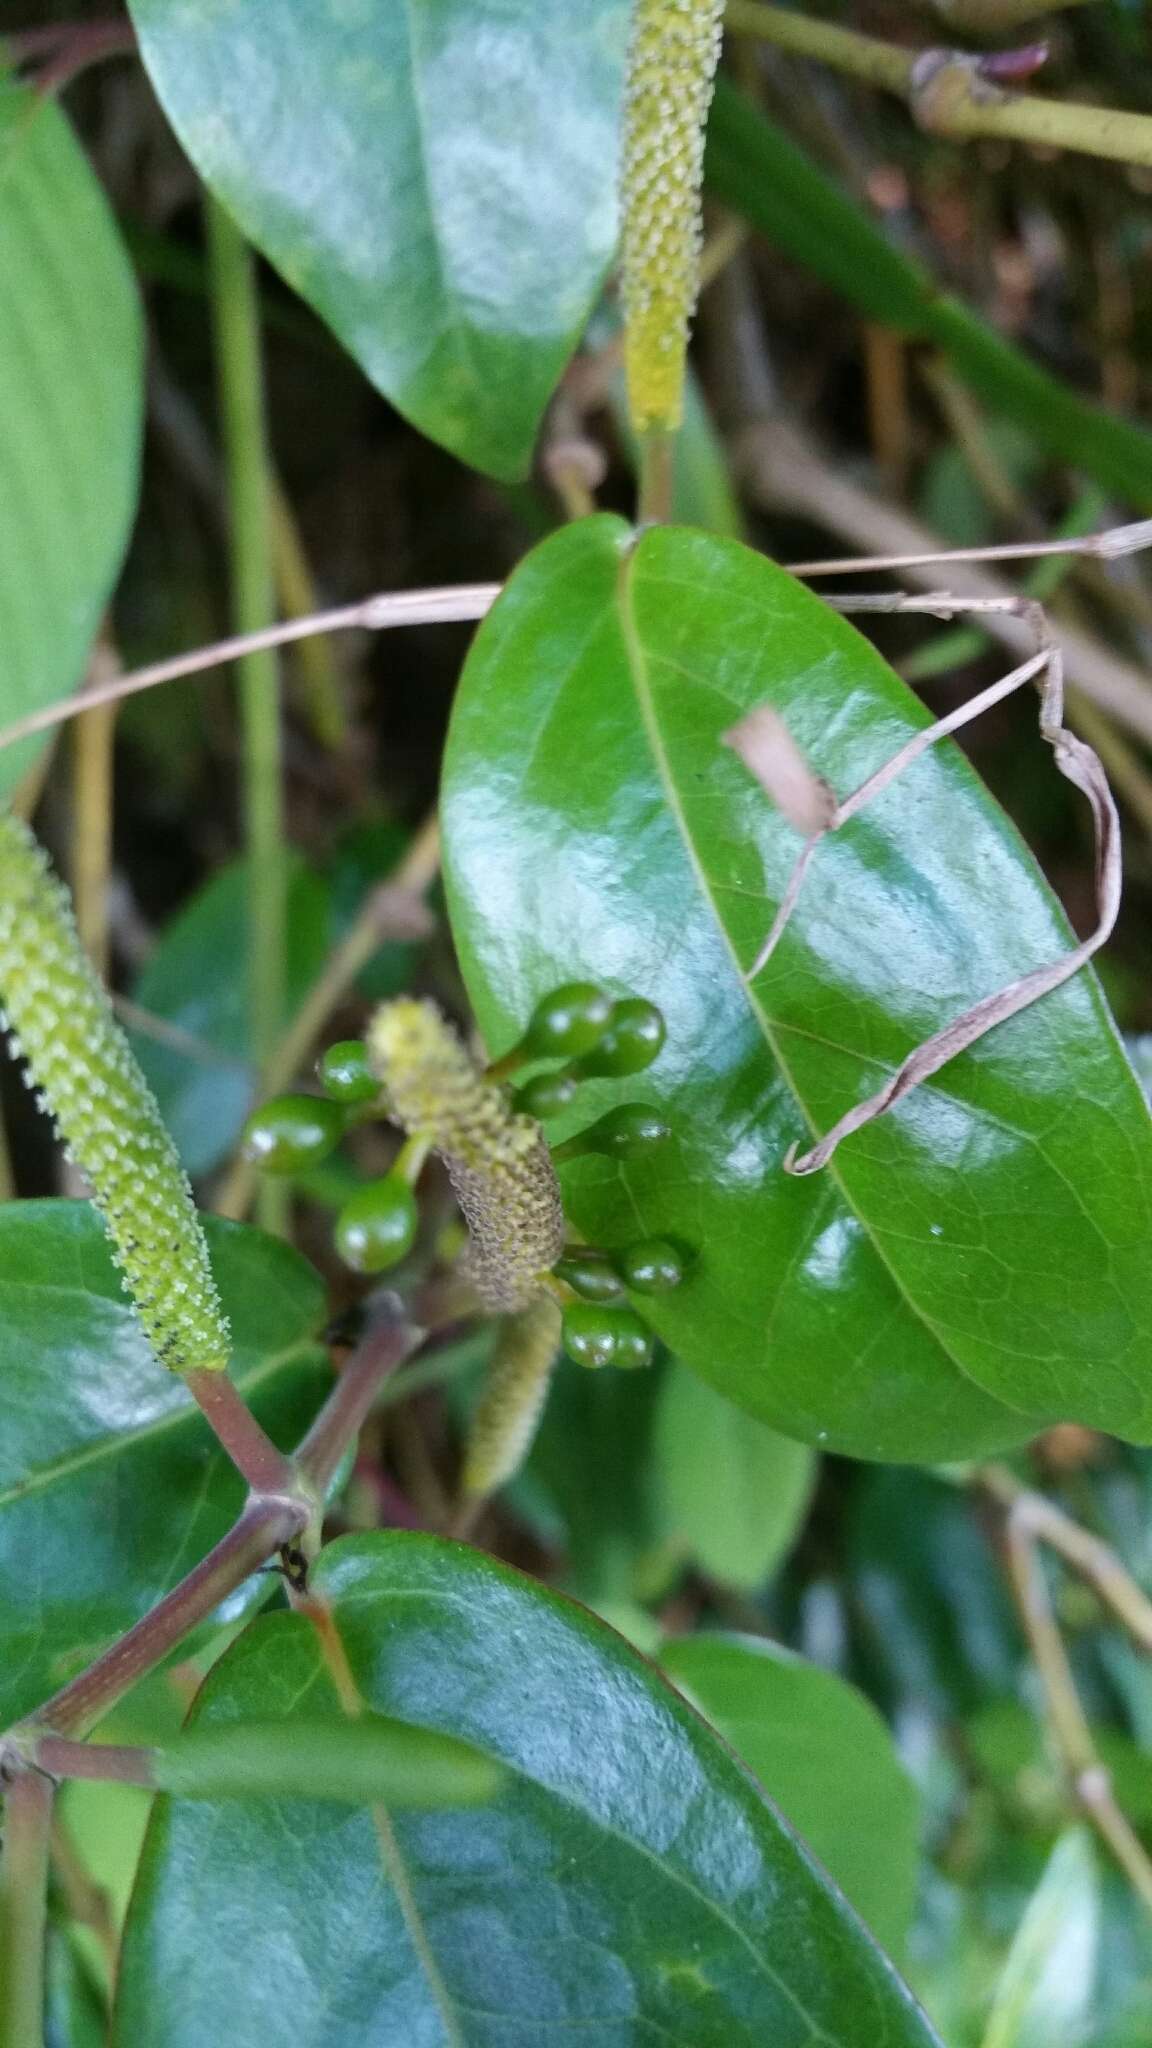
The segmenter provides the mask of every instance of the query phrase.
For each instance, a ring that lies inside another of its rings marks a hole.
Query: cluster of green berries
[[[666,1041],[663,1015],[655,1005],[638,996],[614,1000],[595,984],[578,982],[560,986],[540,1001],[519,1044],[495,1063],[492,1073],[501,1078],[532,1062],[554,1060],[568,1062],[559,1071],[533,1077],[513,1092],[514,1108],[544,1122],[570,1107],[580,1083],[588,1079],[629,1077],[644,1070],[653,1063]]]
[[[380,1075],[390,1069],[370,1033],[370,1043],[353,1039],[330,1046],[317,1064],[321,1095],[287,1094],[270,1101],[251,1117],[245,1131],[245,1154],[266,1172],[296,1176],[322,1163],[349,1130],[362,1122],[390,1115],[409,1129],[406,1143],[389,1173],[361,1187],[344,1206],[335,1223],[334,1242],[345,1262],[362,1274],[379,1274],[397,1265],[414,1245],[418,1216],[414,1187],[431,1144],[444,1145],[413,1127],[434,1112],[394,1100]],[[521,1041],[480,1076],[481,1087],[507,1083],[513,1124],[544,1122],[569,1108],[584,1080],[637,1075],[654,1061],[666,1040],[664,1018],[654,1004],[633,995],[615,1000],[595,984],[580,982],[557,987],[536,1006]],[[628,1303],[628,1292],[653,1295],[678,1286],[683,1276],[682,1257],[672,1244],[651,1240],[614,1255],[571,1246],[551,1269],[555,1294],[564,1305],[563,1339],[570,1356],[588,1367],[645,1365],[652,1355],[652,1337]],[[554,1148],[557,1162],[592,1153],[627,1162],[667,1142],[671,1129],[656,1107],[634,1102],[613,1108],[584,1132]],[[396,1033],[412,1008],[417,1038],[424,1037],[430,1005],[397,1005]],[[516,1082],[521,1067],[551,1061],[564,1062],[557,1070]],[[443,1085],[449,1095],[463,1083],[446,1069]]]
[[[635,995],[613,1000],[594,983],[570,983],[555,990],[537,1006],[520,1043],[497,1064],[501,1074],[533,1061],[565,1060],[559,1071],[536,1075],[516,1089],[513,1100],[518,1108],[543,1122],[568,1110],[585,1079],[633,1077],[651,1065],[663,1047],[666,1035],[663,1014],[649,1001]],[[674,1246],[662,1240],[641,1242],[616,1255],[572,1246],[552,1270],[565,1298],[561,1335],[569,1356],[588,1368],[638,1368],[649,1364],[653,1350],[652,1334],[628,1304],[628,1292],[653,1295],[678,1287],[684,1276],[683,1260]],[[557,1162],[596,1152],[622,1162],[641,1157],[670,1138],[670,1126],[655,1107],[635,1102],[615,1107],[584,1132],[555,1148]]]
[[[353,1039],[331,1045],[318,1062],[317,1073],[324,1094],[288,1093],[270,1100],[249,1119],[244,1134],[244,1154],[266,1173],[293,1177],[322,1164],[350,1128],[382,1113],[380,1082],[372,1072],[365,1042]],[[379,1274],[399,1264],[412,1248],[419,1220],[414,1187],[427,1148],[407,1143],[390,1172],[361,1186],[342,1208],[335,1223],[334,1242],[345,1263],[361,1274]]]

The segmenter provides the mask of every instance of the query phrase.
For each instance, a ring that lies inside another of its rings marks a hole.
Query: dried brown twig
[[[1042,608],[1017,598],[1016,609],[1027,612],[1040,644],[1036,654],[967,703],[916,735],[842,802],[836,803],[826,785],[809,772],[811,802],[805,816],[781,803],[781,767],[786,750],[788,785],[796,787],[798,750],[790,736],[768,736],[761,706],[724,736],[768,793],[806,836],[769,933],[744,979],[750,984],[763,970],[790,921],[815,852],[826,836],[846,823],[895,780],[922,752],[1031,680],[1042,676],[1039,719],[1041,736],[1051,746],[1058,771],[1085,794],[1092,809],[1095,829],[1097,923],[1092,933],[1061,958],[1034,969],[986,997],[917,1046],[876,1092],[847,1111],[816,1145],[800,1155],[794,1143],[784,1158],[785,1171],[802,1176],[822,1169],[845,1138],[875,1120],[985,1034],[1073,978],[1108,938],[1119,914],[1122,878],[1120,823],[1105,772],[1094,750],[1064,727],[1063,656],[1051,640]],[[940,592],[924,598],[878,596],[836,600],[840,610],[927,610],[948,616],[1002,601],[956,598]]]

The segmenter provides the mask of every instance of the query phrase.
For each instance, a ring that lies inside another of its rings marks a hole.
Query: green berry
[[[580,1251],[563,1258],[554,1269],[556,1275],[585,1300],[597,1304],[622,1303],[626,1297],[621,1279],[603,1254]]]
[[[594,1048],[580,1060],[580,1075],[590,1077],[621,1077],[639,1073],[651,1065],[665,1044],[666,1028],[662,1013],[655,1005],[642,998],[627,998],[613,1004],[607,1027]]]
[[[342,1209],[335,1226],[334,1241],[341,1256],[352,1269],[363,1274],[379,1273],[397,1265],[413,1247],[418,1221],[418,1210],[412,1190],[405,1179],[391,1173],[361,1188]]]
[[[615,1317],[615,1349],[611,1363],[619,1369],[628,1370],[642,1369],[651,1363],[654,1347],[653,1337],[639,1317],[629,1311],[617,1311]]]
[[[542,1122],[558,1115],[571,1104],[577,1092],[577,1080],[569,1074],[561,1072],[553,1074],[536,1076],[513,1093],[514,1110]]]
[[[679,1287],[683,1278],[683,1262],[675,1247],[665,1240],[655,1239],[634,1244],[616,1258],[616,1267],[629,1288],[644,1294],[659,1294]]]
[[[600,1042],[613,1011],[613,1005],[605,992],[592,983],[575,982],[557,988],[539,1002],[533,1012],[522,1042],[524,1056],[535,1058],[572,1058],[591,1052]]]
[[[666,1141],[671,1136],[671,1127],[654,1107],[642,1104],[624,1104],[607,1113],[587,1130],[556,1148],[554,1159],[561,1161],[591,1153],[601,1153],[622,1161],[640,1157]]]
[[[617,1342],[616,1322],[620,1312],[603,1306],[580,1302],[567,1308],[563,1315],[562,1335],[565,1348],[575,1362],[589,1369],[600,1369],[614,1362]]]
[[[361,1039],[336,1042],[326,1050],[317,1064],[317,1074],[325,1093],[330,1099],[343,1104],[360,1104],[377,1098],[380,1093],[380,1084],[369,1064],[366,1044]]]
[[[269,1100],[247,1120],[243,1137],[244,1156],[266,1173],[290,1175],[312,1167],[328,1156],[345,1130],[345,1116],[339,1106],[325,1098],[299,1094],[288,1094]]]

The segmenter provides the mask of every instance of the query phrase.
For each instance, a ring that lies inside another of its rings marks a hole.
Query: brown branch
[[[4,1786],[3,1842],[0,1857],[0,2043],[5,2048],[39,2048],[44,2038],[44,1952],[53,1791],[52,1781],[33,1770],[23,1770]]]
[[[927,132],[956,139],[995,136],[1145,167],[1152,165],[1152,116],[1090,105],[1071,103],[1006,90],[996,81],[1011,74],[1014,55],[1021,73],[1034,69],[1047,53],[1042,46],[988,58],[948,49],[916,51],[849,30],[797,10],[764,4],[762,0],[727,0],[726,21],[730,29],[760,38],[794,54],[817,60],[903,99],[917,123]]]
[[[1102,1762],[1079,1696],[1063,1640],[1056,1621],[1033,1531],[1034,1496],[1023,1495],[1009,1508],[1005,1529],[1009,1574],[1020,1618],[1031,1649],[1045,1697],[1049,1725],[1070,1786],[1078,1802],[1118,1862],[1146,1907],[1152,1913],[1152,1863],[1114,1795],[1110,1774]]]
[[[301,1533],[307,1517],[303,1505],[277,1499],[251,1501],[232,1529],[180,1583],[94,1663],[37,1709],[31,1720],[58,1733],[78,1736],[87,1733],[122,1695],[157,1666],[201,1622],[264,1563]]]

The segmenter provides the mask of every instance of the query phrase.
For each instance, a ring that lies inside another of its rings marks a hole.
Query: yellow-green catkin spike
[[[492,1309],[515,1312],[538,1297],[543,1277],[563,1251],[564,1225],[560,1194],[550,1154],[538,1123],[512,1111],[502,1088],[486,1078],[449,1022],[432,1001],[401,997],[378,1008],[367,1035],[370,1061],[384,1088],[391,1117],[409,1134],[421,1136],[444,1160],[472,1238],[468,1267],[482,1301]]]
[[[626,358],[631,416],[638,434],[674,432],[680,426],[687,340],[698,291],[704,130],[721,42],[723,0],[635,0],[627,74],[622,184],[623,240],[621,274],[626,322]]]
[[[561,1312],[557,1301],[544,1294],[520,1312],[504,1319],[491,1362],[485,1388],[470,1428],[461,1480],[462,1493],[471,1500],[483,1499],[495,1491],[517,1472],[532,1442],[546,1398],[561,1336]]]
[[[89,1181],[128,1291],[158,1359],[176,1372],[225,1368],[231,1348],[191,1190],[161,1115],[79,939],[69,899],[30,830],[12,812],[0,805],[0,997],[5,1025],[43,1108],[51,1113],[70,1156]]]

